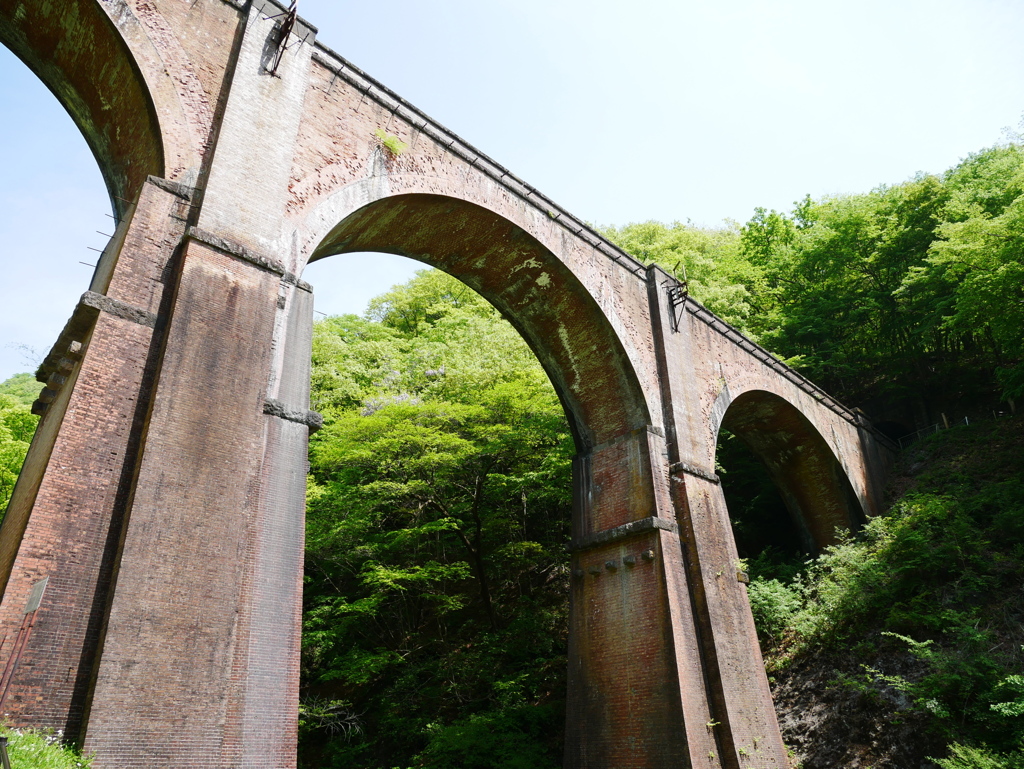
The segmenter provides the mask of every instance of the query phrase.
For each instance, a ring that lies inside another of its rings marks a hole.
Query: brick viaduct
[[[786,761],[713,459],[722,424],[746,441],[768,465],[810,547],[821,547],[877,510],[888,451],[866,423],[690,299],[668,273],[635,262],[574,217],[317,41],[312,28],[267,0],[0,0],[0,37],[56,94],[86,136],[105,177],[119,223],[89,286],[39,373],[41,423],[0,531],[1,710],[15,723],[61,728],[98,756],[99,767],[291,767],[295,765],[306,443],[319,418],[307,408],[313,289],[300,278],[306,262],[345,252],[388,252],[409,256],[453,274],[485,296],[517,327],[543,363],[568,413],[576,443],[566,768],[785,767]],[[409,146],[399,154],[387,147],[392,136]]]

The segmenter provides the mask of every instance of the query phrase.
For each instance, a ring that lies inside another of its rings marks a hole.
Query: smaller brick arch
[[[513,324],[537,355],[551,379],[568,414],[580,453],[651,423],[643,392],[621,343],[603,310],[568,267],[532,235],[497,213],[461,199],[433,194],[401,194],[375,200],[350,214],[329,233],[314,253],[314,260],[335,254],[370,251],[392,253],[416,259],[453,275],[485,297]]]
[[[814,553],[838,541],[840,530],[855,531],[864,523],[864,512],[845,471],[822,435],[799,409],[779,395],[763,390],[748,390],[735,398],[729,405],[720,425],[732,432],[764,463],[776,484],[801,537],[801,544],[807,552]]]

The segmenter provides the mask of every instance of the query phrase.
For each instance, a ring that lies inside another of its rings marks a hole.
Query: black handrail
[[[0,765],[2,765],[2,769],[11,769],[11,766],[8,754],[8,736],[0,736]]]

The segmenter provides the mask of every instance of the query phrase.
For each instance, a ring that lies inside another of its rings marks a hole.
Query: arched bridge
[[[74,117],[102,168],[119,224],[84,295],[38,374],[46,385],[34,409],[43,416],[0,532],[1,707],[13,723],[63,728],[105,767],[291,767],[295,765],[306,445],[319,420],[307,407],[313,289],[300,277],[307,262],[346,252],[387,252],[409,256],[449,272],[480,292],[512,322],[537,354],[564,402],[576,443],[566,767],[784,767],[786,762],[714,462],[718,429],[724,424],[754,449],[770,468],[809,548],[821,547],[877,510],[887,453],[866,423],[685,296],[677,281],[657,267],[645,268],[564,210],[317,41],[316,30],[269,0],[0,0],[0,38],[46,83]]]

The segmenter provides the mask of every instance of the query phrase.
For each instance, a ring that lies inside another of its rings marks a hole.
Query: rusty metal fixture
[[[267,70],[270,75],[276,76],[278,68],[281,62],[284,53],[288,48],[288,40],[294,28],[297,17],[297,0],[292,0],[291,4],[285,13],[277,17],[268,17],[271,18],[282,18],[282,20],[277,28],[276,53],[272,66]]]
[[[34,626],[36,618],[48,581],[48,577],[44,577],[33,585],[26,604],[21,625],[15,638],[14,643],[3,672],[0,676],[0,709],[4,705],[15,673]]]

